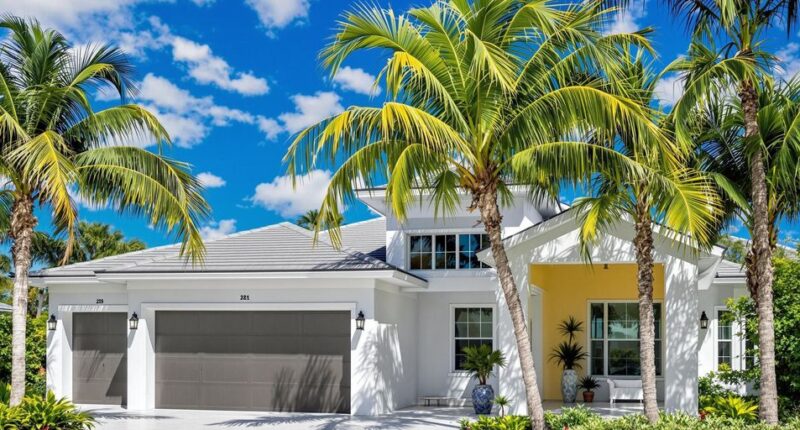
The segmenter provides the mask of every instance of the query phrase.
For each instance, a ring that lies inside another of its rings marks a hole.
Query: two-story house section
[[[505,353],[509,362],[491,381],[496,391],[510,399],[512,412],[526,413],[514,335],[478,215],[469,211],[466,195],[457,212],[437,215],[425,193],[409,206],[407,218],[401,222],[387,208],[384,189],[359,190],[358,197],[381,217],[341,226],[342,247],[334,247],[324,231],[314,244],[314,233],[285,222],[208,241],[205,263],[194,266],[180,258],[177,244],[41,271],[31,281],[50,290],[49,312],[56,325],[48,336],[47,384],[56,394],[84,404],[115,404],[138,410],[179,409],[333,412],[375,416],[422,403],[425,397],[438,397],[453,405],[468,403],[472,381],[462,368],[464,346],[486,344]],[[596,397],[601,401],[609,398],[605,379],[638,379],[638,314],[632,226],[624,219],[594,250],[591,267],[581,258],[577,241],[578,221],[573,212],[555,204],[530,202],[523,188],[514,190],[514,204],[502,210],[505,244],[525,309],[542,396],[547,400],[560,400],[560,370],[547,357],[561,338],[557,325],[571,315],[585,324],[577,339],[590,354],[582,369],[604,382]],[[656,252],[656,339],[659,397],[668,409],[696,410],[698,377],[724,363],[740,369],[748,363],[738,331],[721,320],[727,298],[746,294],[742,268],[721,259],[722,249],[694,252],[659,234]]]

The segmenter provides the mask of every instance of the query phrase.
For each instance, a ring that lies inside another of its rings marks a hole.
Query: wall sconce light
[[[604,270],[608,270],[609,268],[609,264],[607,263],[605,263],[603,267]]]
[[[130,318],[129,321],[129,326],[130,330],[135,330],[138,328],[138,324],[139,320],[138,315],[134,312]]]
[[[708,328],[709,320],[704,310],[701,314],[700,321],[700,328],[705,330],[706,329]]]
[[[48,320],[47,321],[47,327],[49,331],[55,331],[57,327],[57,320],[54,314],[51,314]]]
[[[359,311],[358,315],[355,320],[356,322],[356,329],[359,330],[364,330],[365,324],[365,316],[363,312],[364,311]]]

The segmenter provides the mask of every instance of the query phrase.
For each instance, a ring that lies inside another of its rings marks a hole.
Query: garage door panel
[[[126,403],[127,385],[127,313],[74,313],[73,318],[72,354],[73,402],[87,404],[109,404],[122,405]]]
[[[158,311],[156,315],[156,407],[172,408],[324,412],[350,412],[350,312],[304,312],[252,311],[230,312],[204,311]],[[191,371],[179,370],[180,363],[187,363],[191,356]],[[325,329],[310,329],[309,324],[326,325]],[[215,327],[224,326],[227,336],[220,336],[221,329]],[[175,385],[175,380],[186,381]]]

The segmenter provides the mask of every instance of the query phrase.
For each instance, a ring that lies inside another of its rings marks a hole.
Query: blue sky
[[[333,80],[319,65],[318,54],[333,34],[338,17],[357,2],[346,0],[0,0],[0,11],[33,17],[64,32],[74,43],[109,42],[118,45],[134,56],[141,93],[138,101],[156,112],[172,136],[176,146],[166,152],[170,157],[190,163],[208,187],[206,196],[213,209],[213,219],[203,226],[208,238],[295,218],[302,212],[317,206],[330,172],[317,170],[294,192],[285,176],[285,167],[281,161],[293,132],[352,105],[378,104],[382,97],[370,97],[371,83],[384,61],[378,54],[355,56]],[[630,31],[646,26],[654,26],[653,42],[664,65],[685,51],[689,41],[685,31],[658,1],[649,0],[618,16],[609,31]],[[81,206],[82,219],[106,222],[124,231],[125,235],[142,239],[152,246],[174,241],[161,232],[152,230],[144,220],[117,214],[112,209]],[[776,32],[768,42],[784,57],[787,74],[799,70],[797,36]],[[425,5],[429,0],[375,0],[370,3],[404,12],[411,6]],[[374,216],[365,208],[357,205],[349,207],[345,219],[350,222]],[[665,105],[676,95],[672,88],[673,80],[667,79],[661,88]],[[786,224],[783,229],[785,241],[800,234],[798,227]],[[98,108],[108,104],[108,94],[96,94]]]

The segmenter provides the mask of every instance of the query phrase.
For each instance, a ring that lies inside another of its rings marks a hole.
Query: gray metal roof
[[[342,226],[343,248],[335,249],[328,240],[327,233],[321,234],[317,243],[313,244],[313,233],[290,223],[283,223],[229,235],[223,238],[206,242],[206,255],[203,265],[194,266],[179,255],[179,245],[169,245],[78,264],[43,270],[33,275],[38,277],[89,276],[99,272],[108,273],[124,273],[241,272],[351,271],[364,270],[400,270],[375,256],[385,255],[385,248],[381,251],[381,245],[385,246],[385,220],[380,219]]]
[[[722,260],[718,266],[716,276],[718,278],[746,278],[746,272],[745,268],[741,264],[733,262],[726,260]]]
[[[13,309],[12,306],[4,303],[0,303],[0,312],[8,312],[8,313],[12,312]]]

